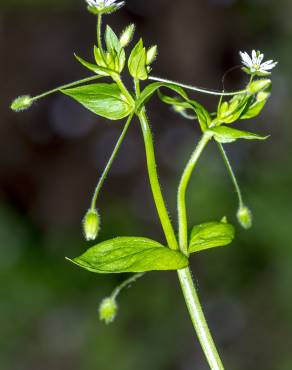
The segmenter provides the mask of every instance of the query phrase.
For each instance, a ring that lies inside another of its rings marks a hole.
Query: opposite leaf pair
[[[157,242],[147,238],[135,237],[119,237],[98,244],[89,249],[82,255],[70,261],[87,270],[97,273],[122,273],[131,272],[136,273],[157,270],[177,270],[187,267],[189,263],[188,257],[179,251],[170,249]],[[197,252],[208,249],[227,245],[231,243],[234,237],[234,227],[224,219],[220,222],[211,222],[195,226],[191,233],[189,249],[189,253]]]

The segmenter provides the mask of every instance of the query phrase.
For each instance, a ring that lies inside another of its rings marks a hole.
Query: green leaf
[[[162,101],[167,104],[172,105],[175,111],[180,114],[185,118],[190,119],[196,119],[198,120],[203,131],[207,129],[207,128],[211,122],[211,118],[207,110],[200,104],[194,100],[188,99],[188,96],[174,97],[170,97],[163,94],[159,91],[159,96]],[[195,113],[195,117],[186,112],[186,110],[191,110]]]
[[[117,69],[120,74],[123,70],[125,65],[126,59],[126,54],[124,49],[121,49],[116,58],[117,58]]]
[[[89,249],[82,255],[70,261],[81,267],[95,273],[113,273],[136,272],[143,272],[157,270],[175,270],[185,268],[188,264],[188,259],[181,252],[172,250],[153,240],[139,237],[120,237],[105,241]]]
[[[102,67],[106,67],[105,61],[103,56],[100,50],[97,46],[94,45],[94,57],[97,65]]]
[[[128,61],[128,65],[129,71],[132,77],[139,80],[145,80],[148,78],[147,65],[146,63],[147,57],[146,49],[143,46],[143,42],[141,38],[140,40],[133,49],[131,53]]]
[[[175,92],[185,99],[189,99],[185,91],[180,87],[174,84],[168,83],[154,82],[156,83],[149,84],[141,93],[139,97],[136,102],[136,110],[139,111],[142,107],[153,95],[156,92],[162,87],[165,87]]]
[[[156,83],[149,84],[142,92],[140,96],[136,102],[136,110],[138,111],[152,96],[158,90],[163,87],[167,88],[177,93],[185,101],[181,101],[176,97],[172,98],[164,95],[160,92],[159,94],[163,101],[168,104],[172,105],[177,108],[187,109],[191,109],[195,112],[200,124],[203,131],[206,130],[211,120],[210,116],[208,112],[202,105],[195,101],[188,98],[188,96],[184,89],[176,85],[171,83],[161,82],[154,82]],[[188,117],[189,119],[192,117]]]
[[[214,132],[214,139],[219,142],[222,143],[231,143],[239,139],[254,140],[266,140],[269,136],[264,137],[257,134],[252,133],[245,131],[243,131],[228,127],[224,126],[219,126],[209,130],[213,132]]]
[[[115,33],[110,26],[108,26],[106,27],[105,36],[105,41],[107,48],[108,51],[110,52],[114,51],[117,53],[119,53],[121,49],[121,45],[119,39]]]
[[[191,233],[189,248],[189,252],[192,253],[197,252],[208,249],[227,245],[231,243],[235,235],[235,228],[224,220],[221,222],[214,222],[206,223],[194,226]]]
[[[108,69],[104,68],[88,62],[78,56],[79,55],[74,54],[75,58],[85,67],[95,73],[100,75],[107,76],[109,75],[109,73]]]
[[[129,105],[126,99],[116,84],[98,83],[100,84],[93,84],[81,86],[74,88],[67,89],[61,90],[63,93],[71,97],[77,101],[89,110],[98,115],[112,120],[118,120],[128,116],[132,112],[133,108]]]

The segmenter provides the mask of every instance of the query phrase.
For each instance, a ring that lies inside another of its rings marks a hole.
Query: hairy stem
[[[178,276],[185,300],[193,325],[195,329],[202,348],[204,352],[208,362],[211,370],[224,370],[224,368],[217,350],[213,340],[199,300],[198,295],[193,282],[190,269],[186,268],[178,271]]]
[[[103,185],[107,175],[111,167],[119,149],[123,141],[133,117],[132,113],[128,118],[126,123],[120,136],[117,142],[109,160],[96,187],[93,198],[92,197],[91,208],[93,211],[95,208],[97,199],[100,191]]]
[[[232,92],[222,92],[214,90],[207,89],[185,84],[170,80],[152,76],[150,76],[149,79],[155,81],[166,83],[170,83],[181,87],[189,90],[194,91],[205,94],[219,96],[233,96],[235,95],[249,93],[246,89],[238,91]]]
[[[179,234],[179,245],[182,252],[186,255],[188,255],[188,227],[186,205],[186,192],[191,176],[200,156],[202,153],[205,147],[212,137],[211,133],[207,131],[202,137],[194,151],[183,173],[178,190],[178,200],[177,198],[178,206],[178,212]]]
[[[190,268],[178,270],[178,276],[188,310],[201,345],[210,366],[211,370],[224,370],[223,366],[211,335],[205,318],[199,300],[191,275]],[[144,139],[146,151],[148,171],[151,187],[157,209],[160,219],[169,247],[174,249],[178,249],[178,245],[171,222],[170,221],[162,194],[158,177],[153,142],[152,135],[144,106],[138,114],[140,121]],[[189,163],[189,172],[188,169],[182,179],[181,196],[186,189],[190,177],[196,163],[205,146],[211,138],[211,133],[205,133],[194,153]],[[139,96],[140,87],[138,81],[134,81],[137,96]],[[187,251],[187,230],[186,232],[186,249]],[[187,222],[182,224],[187,227]],[[180,207],[183,208],[183,202]],[[184,186],[186,186],[184,191]]]
[[[168,214],[162,193],[160,185],[158,178],[153,141],[151,130],[148,121],[144,107],[138,115],[140,121],[143,134],[146,152],[148,172],[152,191],[157,210],[168,245],[171,249],[178,250],[178,245],[171,222]]]
[[[215,345],[202,309],[194,283],[192,279],[190,267],[178,271],[178,276],[188,310],[196,332],[201,345],[211,369],[214,370],[223,370],[224,368]],[[188,256],[188,227],[186,205],[186,192],[192,173],[205,147],[212,137],[211,132],[205,132],[195,149],[185,169],[181,179],[178,191],[178,210],[179,232],[179,246],[181,251]]]

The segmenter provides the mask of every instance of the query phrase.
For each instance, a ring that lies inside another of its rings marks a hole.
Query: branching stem
[[[186,255],[188,255],[188,227],[186,205],[186,192],[191,176],[196,165],[205,147],[212,137],[212,133],[206,131],[199,142],[192,155],[183,173],[178,190],[178,211],[179,233],[179,245],[182,252]]]
[[[190,268],[186,268],[178,271],[178,276],[185,300],[189,313],[201,345],[211,369],[212,370],[224,370],[224,368],[208,327],[192,278]],[[178,245],[176,238],[164,201],[157,173],[155,156],[152,135],[144,106],[138,115],[143,133],[146,151],[148,171],[152,192],[160,219],[169,247],[174,249],[178,249]],[[181,182],[180,203],[181,210],[185,209],[184,196],[191,174],[203,150],[211,138],[211,134],[207,131],[203,136],[187,166]],[[179,216],[179,223],[184,231],[184,236],[186,248],[184,250],[187,251],[187,227],[186,216],[181,220]],[[139,96],[139,83],[135,82],[135,87],[137,95]],[[183,251],[181,245],[179,248]]]

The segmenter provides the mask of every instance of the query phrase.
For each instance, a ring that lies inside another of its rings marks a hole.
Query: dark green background
[[[65,1],[2,0],[0,7],[0,74],[1,78],[0,135],[0,368],[4,370],[180,370],[208,370],[207,366],[191,326],[174,273],[150,273],[120,297],[120,312],[115,324],[107,327],[98,321],[97,309],[99,303],[123,277],[94,275],[70,265],[63,257],[78,255],[88,247],[82,237],[81,220],[88,206],[93,189],[121,129],[121,122],[110,123],[93,115],[64,96],[56,95],[38,103],[29,111],[19,115],[9,111],[8,106],[13,98],[24,93],[36,94],[60,84],[87,76],[87,72],[73,59],[73,51],[88,59],[95,40],[95,18],[87,13],[83,1]],[[152,74],[221,90],[221,77],[226,70],[239,63],[239,50],[261,49],[269,59],[280,60],[273,76],[274,88],[272,98],[261,117],[250,122],[241,122],[239,126],[272,137],[266,142],[242,142],[226,146],[242,187],[245,200],[254,213],[254,228],[247,232],[237,226],[237,237],[232,246],[199,254],[192,259],[194,277],[211,327],[227,370],[292,370],[291,223],[292,219],[291,122],[291,63],[292,5],[290,0],[183,0],[179,1],[153,0],[131,0],[123,10],[106,19],[117,32],[130,22],[137,23],[137,36],[143,35],[147,46],[158,42],[160,55]],[[164,240],[157,218],[146,176],[145,159],[139,126],[134,122],[98,201],[103,223],[100,240],[119,235],[139,235]],[[176,220],[176,189],[182,169],[200,133],[191,121],[184,121],[154,98],[149,107],[155,138],[160,176],[172,219]],[[218,219],[225,215],[236,224],[236,196],[215,146],[210,145],[203,156],[188,193],[190,220],[195,223]],[[243,86],[246,76],[234,71],[226,79],[226,88],[232,90]],[[217,101],[203,96],[195,96],[211,109]]]

